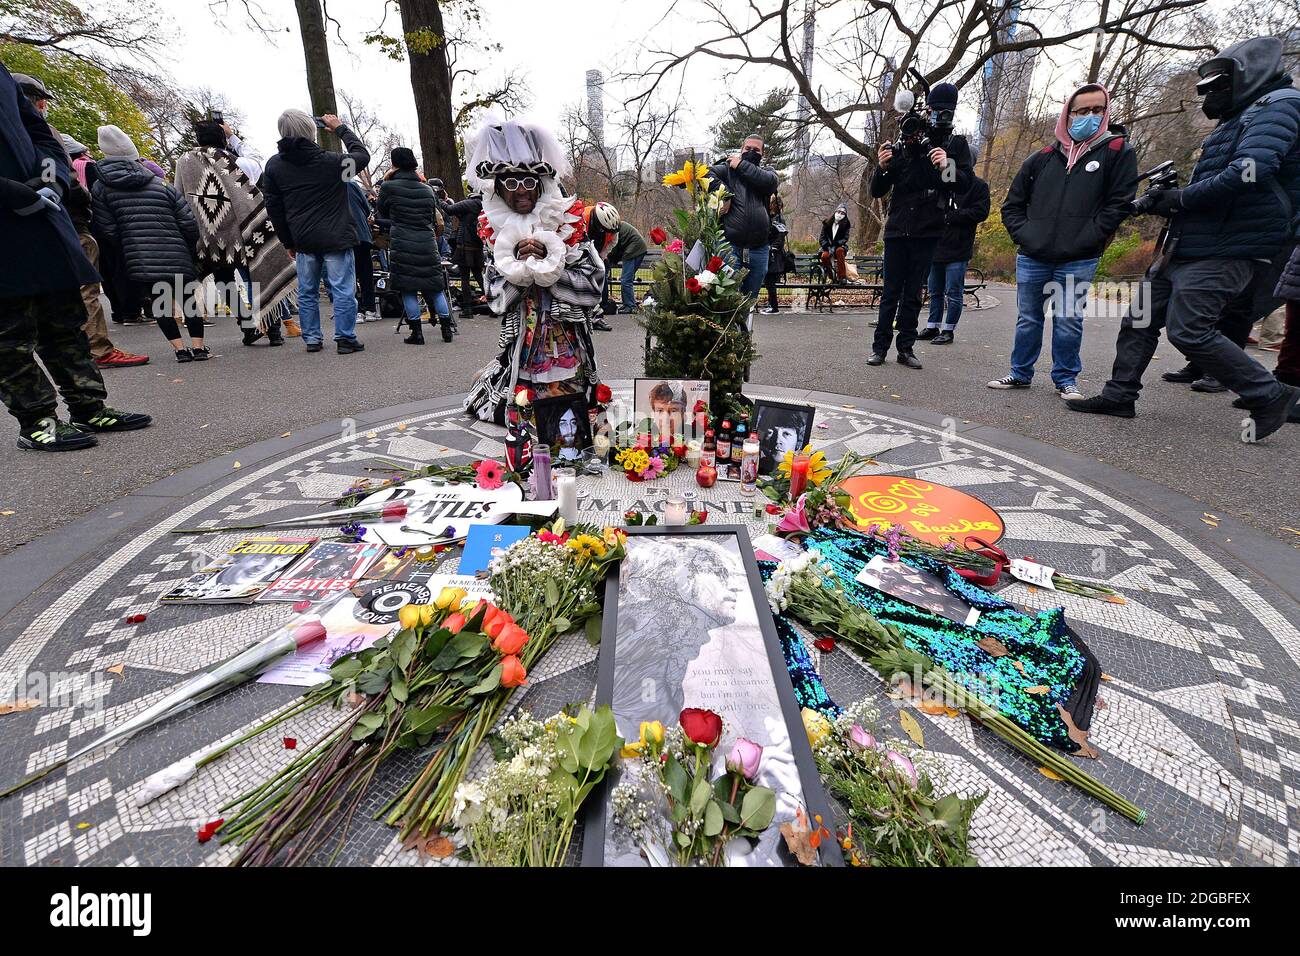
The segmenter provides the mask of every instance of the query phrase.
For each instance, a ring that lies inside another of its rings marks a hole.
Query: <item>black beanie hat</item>
[[[958,88],[953,84],[944,82],[934,86],[927,98],[928,108],[942,110],[955,110],[958,104]]]
[[[399,169],[409,170],[413,170],[417,168],[417,162],[413,151],[407,147],[395,147],[391,153],[391,161],[393,166]]]

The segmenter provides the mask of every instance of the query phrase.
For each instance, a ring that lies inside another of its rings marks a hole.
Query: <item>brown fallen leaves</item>
[[[15,713],[25,712],[34,709],[40,705],[38,701],[29,699],[18,699],[12,701],[0,702],[0,716]]]

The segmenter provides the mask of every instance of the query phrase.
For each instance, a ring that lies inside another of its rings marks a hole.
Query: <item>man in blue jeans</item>
[[[711,167],[709,173],[713,180],[724,184],[731,194],[730,207],[722,219],[723,231],[731,247],[726,257],[733,268],[745,267],[749,270],[741,286],[742,293],[756,300],[766,278],[770,247],[768,243],[770,227],[769,204],[771,196],[779,187],[779,177],[773,169],[762,165],[764,142],[761,136],[754,133],[745,139],[741,151],[733,154],[725,161]]]
[[[319,288],[323,274],[333,305],[334,335],[339,355],[360,352],[364,347],[355,336],[357,313],[355,259],[356,230],[349,207],[349,181],[367,167],[370,156],[362,141],[331,113],[321,118],[324,127],[336,133],[347,148],[346,154],[323,150],[316,142],[316,120],[308,114],[291,108],[280,115],[278,153],[268,161],[262,180],[266,206],[277,235],[296,264],[298,279],[298,306],[303,340],[308,352],[321,352],[323,340],[319,307]]]
[[[955,197],[947,211],[945,230],[936,248],[931,268],[928,289],[930,299],[927,327],[916,336],[921,340],[929,340],[934,346],[954,342],[954,333],[962,312],[966,269],[973,254],[977,226],[988,218],[990,211],[990,192],[987,182],[972,174],[971,187],[964,193]]]
[[[1053,305],[1052,344],[1052,380],[1061,398],[1074,402],[1085,398],[1075,383],[1082,368],[1080,352],[1087,295],[1104,247],[1126,216],[1137,189],[1137,157],[1120,131],[1109,128],[1109,95],[1101,84],[1089,83],[1077,89],[1065,102],[1055,128],[1056,142],[1029,157],[1019,170],[1001,210],[1003,222],[1017,246],[1017,322],[1009,375],[987,384],[993,389],[1024,389],[1030,386],[1041,349],[1048,301]]]
[[[638,230],[629,221],[621,220],[618,229],[617,239],[607,261],[606,284],[610,282],[610,271],[608,267],[617,264],[621,264],[620,273],[621,304],[618,310],[619,314],[635,314],[638,310],[635,288],[636,275],[648,251],[648,246]]]

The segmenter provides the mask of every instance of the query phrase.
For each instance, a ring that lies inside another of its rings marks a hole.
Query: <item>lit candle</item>
[[[807,486],[810,461],[809,456],[801,454],[794,457],[791,467],[790,490],[790,499],[795,502],[804,492]]]
[[[681,526],[687,523],[689,512],[687,502],[681,496],[674,496],[667,499],[665,503],[664,518],[665,524],[671,526]]]
[[[578,516],[576,477],[571,474],[557,474],[555,481],[560,514],[566,523],[576,523]]]

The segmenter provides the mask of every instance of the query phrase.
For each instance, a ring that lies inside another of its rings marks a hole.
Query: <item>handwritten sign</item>
[[[895,524],[914,539],[941,546],[952,540],[961,546],[966,536],[972,535],[992,544],[1004,534],[1004,525],[996,511],[978,498],[952,488],[907,477],[884,475],[851,477],[840,486],[850,497],[850,510],[858,527],[864,530],[875,524],[883,530]]]

